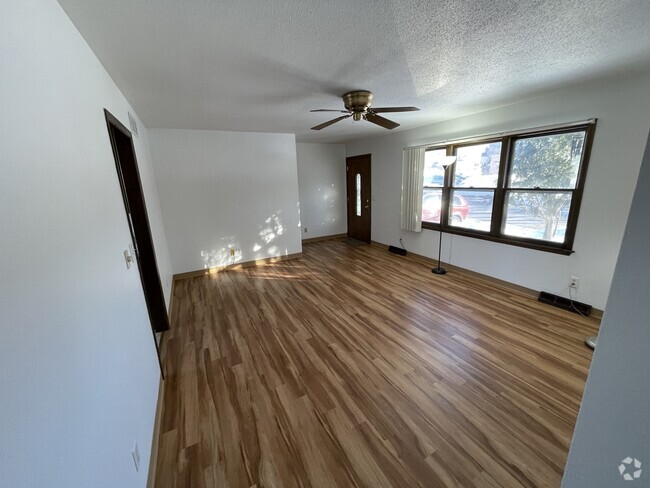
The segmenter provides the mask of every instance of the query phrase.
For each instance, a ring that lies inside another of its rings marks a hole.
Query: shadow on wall
[[[207,250],[201,251],[201,257],[203,261],[203,265],[204,269],[217,268],[229,266],[233,265],[241,261],[242,257],[241,248],[235,236],[229,236],[219,239],[222,244],[218,249]]]
[[[285,247],[283,252],[274,242],[286,232],[280,215],[282,210],[277,210],[260,225],[257,226],[260,241],[254,243],[251,248],[252,252],[252,257],[255,260],[282,255],[280,254],[288,255],[288,249]],[[206,269],[230,267],[242,262],[244,256],[251,256],[242,252],[242,247],[238,239],[233,235],[220,238],[220,245],[210,250],[202,250],[200,254],[203,262],[203,268]],[[264,255],[261,254],[265,251]]]
[[[277,210],[270,217],[266,219],[262,225],[258,225],[258,234],[263,244],[255,243],[253,250],[255,253],[255,260],[259,259],[263,257],[260,253],[264,245],[268,246],[266,252],[268,256],[278,256],[280,253],[280,249],[273,242],[280,236],[284,235],[285,229],[280,215],[282,210]],[[288,255],[288,251],[285,247],[284,255]]]
[[[320,195],[320,199],[321,201],[320,206],[322,210],[323,219],[320,224],[321,226],[327,226],[332,225],[337,221],[336,203],[339,193],[334,183],[330,184],[332,185],[317,188]]]
[[[277,210],[276,212],[266,219],[264,224],[258,226],[259,232],[258,234],[259,236],[265,244],[268,244],[277,239],[275,238],[284,234],[284,227],[280,218],[281,210]]]

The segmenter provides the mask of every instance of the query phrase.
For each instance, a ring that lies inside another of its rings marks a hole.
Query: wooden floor
[[[434,276],[422,261],[394,255],[377,246],[349,246],[344,240],[305,244],[303,258],[270,265],[224,272],[175,282],[172,325],[163,342],[166,379],[156,479],[156,488],[369,487],[559,487],[591,355],[582,340],[597,331],[597,322],[537,302],[532,298],[455,271],[445,276]]]

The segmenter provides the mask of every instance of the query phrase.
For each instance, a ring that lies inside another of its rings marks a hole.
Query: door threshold
[[[350,237],[347,237],[346,242],[351,245],[354,246],[368,245],[371,243],[363,241]]]

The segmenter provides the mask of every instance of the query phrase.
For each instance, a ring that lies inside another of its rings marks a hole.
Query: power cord
[[[420,265],[429,270],[432,268],[428,265],[421,262],[419,261],[421,260],[417,259],[416,260]],[[400,237],[399,242],[402,248],[406,251],[407,251],[403,243],[403,238]]]
[[[597,336],[588,336],[584,342],[586,346],[595,351],[597,340]],[[573,300],[572,293],[572,289],[569,285],[569,297],[571,306],[577,313],[586,318],[589,318],[578,309],[576,307]]]
[[[574,301],[572,295],[572,289],[573,288],[569,287],[569,296],[571,307],[580,315],[586,318],[588,318],[588,316],[584,314],[575,306]]]

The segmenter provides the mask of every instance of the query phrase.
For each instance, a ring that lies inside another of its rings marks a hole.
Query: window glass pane
[[[356,179],[356,214],[357,216],[361,216],[361,175],[357,172]]]
[[[450,226],[490,232],[494,195],[494,191],[468,190],[455,190],[451,192],[451,199],[449,215],[449,222]]]
[[[440,216],[442,189],[436,189],[424,188],[423,191],[422,218],[422,222],[440,223]]]
[[[501,142],[493,142],[495,143],[479,144],[470,146],[466,146],[457,148],[456,153],[457,158],[456,163],[452,166],[454,174],[453,186],[458,187],[467,188],[471,187],[478,188],[495,188],[497,185],[501,153]]]
[[[446,149],[435,149],[433,150],[429,150],[425,152],[424,175],[424,187],[442,187],[444,184],[444,169],[442,165],[446,156]]]
[[[570,205],[573,192],[546,192],[524,191],[508,191],[506,197],[507,206],[504,233],[508,235],[561,243],[564,242]]]
[[[585,139],[585,131],[551,135],[515,140],[511,170],[508,187],[516,188],[528,188],[571,189],[575,188]]]

